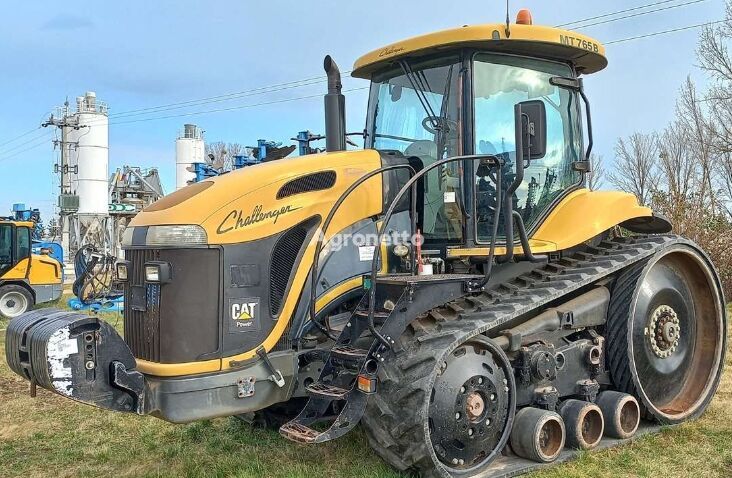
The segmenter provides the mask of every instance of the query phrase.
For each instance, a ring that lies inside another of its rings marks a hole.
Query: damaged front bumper
[[[181,377],[154,377],[135,370],[136,362],[129,348],[111,325],[97,318],[73,312],[50,309],[43,309],[25,314],[11,321],[6,332],[6,359],[12,370],[29,381],[32,389],[38,386],[80,402],[106,409],[143,415],[149,414],[173,423],[183,423],[197,420],[252,412],[289,399],[293,393],[296,358],[295,353],[285,352],[267,356],[268,360],[257,360],[243,365],[239,368],[210,374]],[[273,374],[272,369],[280,373]]]

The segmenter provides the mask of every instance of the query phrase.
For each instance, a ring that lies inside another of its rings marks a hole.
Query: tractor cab
[[[427,248],[455,251],[489,245],[497,199],[495,171],[486,164],[492,158],[502,164],[502,184],[516,220],[521,221],[530,236],[557,203],[571,193],[584,187],[587,167],[583,142],[582,97],[579,75],[599,71],[607,65],[603,47],[593,40],[577,34],[530,24],[530,17],[523,13],[520,20],[526,24],[469,26],[422,36],[391,45],[366,55],[356,62],[353,75],[372,81],[365,135],[367,148],[400,151],[417,171],[445,158],[476,155],[482,157],[447,163],[428,172],[419,183],[418,202],[418,225]],[[526,143],[520,171],[517,167],[516,141]],[[498,242],[505,242],[505,220],[498,219]],[[523,131],[530,134],[526,139],[519,138]],[[516,107],[522,107],[518,118]],[[507,190],[516,181],[514,190]]]

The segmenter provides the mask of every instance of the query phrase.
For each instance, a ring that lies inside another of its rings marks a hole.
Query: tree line
[[[704,248],[717,266],[729,298],[732,291],[732,201],[732,59],[727,47],[732,36],[732,2],[726,2],[725,22],[718,25],[704,27],[697,50],[697,64],[709,77],[709,84],[703,91],[688,77],[680,89],[677,99],[674,119],[662,130],[648,133],[638,132],[618,140],[615,146],[615,164],[612,171],[606,171],[599,156],[592,158],[596,169],[589,181],[591,189],[598,189],[606,179],[614,188],[633,193],[640,203],[665,216],[674,226],[674,233],[690,238]]]

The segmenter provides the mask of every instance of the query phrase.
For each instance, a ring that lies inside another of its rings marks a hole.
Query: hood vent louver
[[[336,175],[335,171],[326,171],[306,175],[292,180],[283,185],[278,192],[276,198],[280,199],[307,192],[325,190],[334,186],[336,181]]]

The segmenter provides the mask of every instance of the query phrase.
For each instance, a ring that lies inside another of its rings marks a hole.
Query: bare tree
[[[590,190],[595,191],[600,189],[604,183],[605,173],[604,160],[601,154],[591,153],[590,158],[590,172],[588,173],[587,186]]]
[[[692,148],[699,174],[696,197],[698,207],[711,207],[713,213],[717,208],[717,200],[715,196],[715,158],[713,145],[714,141],[713,130],[702,108],[702,103],[695,86],[691,79],[688,77],[681,89],[677,105],[677,119],[684,131],[687,144]]]
[[[728,254],[732,246],[732,121],[732,57],[727,49],[732,37],[732,0],[728,0],[725,22],[719,26],[708,26],[703,30],[697,53],[700,66],[709,76],[710,83],[706,92],[700,93],[696,85],[688,77],[680,89],[676,107],[676,118],[658,135],[635,134],[626,139],[619,139],[616,147],[617,167],[609,179],[616,187],[635,194],[643,204],[670,219],[676,232],[698,243],[714,260],[727,293],[732,293],[732,255]]]
[[[213,156],[212,164],[215,164],[217,168],[226,171],[233,169],[233,161],[235,156],[243,154],[246,154],[246,147],[238,143],[211,142],[206,144],[206,155],[208,160]]]
[[[642,205],[650,204],[652,194],[658,185],[659,171],[657,167],[658,153],[658,146],[655,134],[634,133],[626,139],[619,138],[615,147],[616,162],[614,171],[608,174],[609,182],[617,188],[634,194]]]

